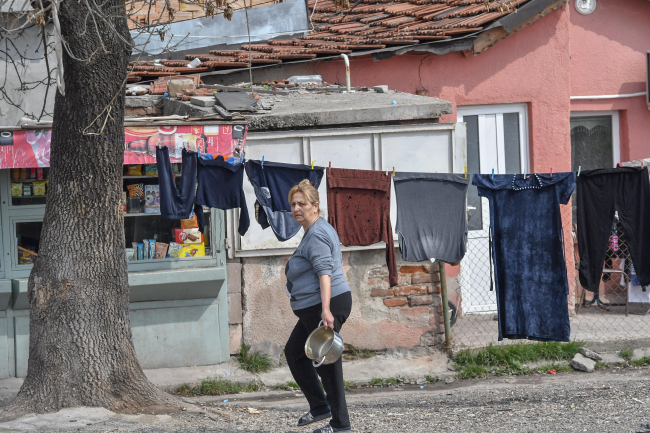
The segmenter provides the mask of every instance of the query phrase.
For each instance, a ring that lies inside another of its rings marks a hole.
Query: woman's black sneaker
[[[298,422],[298,426],[303,426],[319,421],[329,418],[332,416],[331,411],[328,411],[324,413],[317,415],[313,415],[310,410],[310,412],[308,412],[300,418]]]

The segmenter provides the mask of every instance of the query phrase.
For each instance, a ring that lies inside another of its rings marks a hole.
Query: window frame
[[[615,167],[621,162],[620,149],[620,124],[619,111],[615,110],[610,111],[571,111],[570,115],[570,119],[578,118],[611,116],[612,124],[612,137],[613,167]]]

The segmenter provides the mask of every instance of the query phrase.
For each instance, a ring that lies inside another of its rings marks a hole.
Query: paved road
[[[471,381],[460,381],[449,384],[440,383],[424,386],[407,386],[401,389],[369,389],[352,391],[348,395],[353,431],[378,433],[403,431],[413,433],[438,431],[453,432],[633,432],[641,430],[641,424],[650,423],[650,369],[614,370],[590,374],[580,373]],[[168,415],[125,418],[115,418],[86,425],[76,422],[64,431],[111,432],[291,432],[309,433],[313,429],[295,427],[296,420],[306,409],[305,399],[292,393],[258,394],[231,396],[225,404],[223,398],[207,397],[191,400],[199,403],[211,415],[183,412]],[[49,431],[62,431],[60,422],[50,426]],[[4,429],[0,424],[0,431],[17,431]]]

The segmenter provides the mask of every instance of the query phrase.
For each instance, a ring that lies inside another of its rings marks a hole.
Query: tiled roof
[[[442,41],[478,32],[484,29],[496,20],[511,14],[515,14],[520,6],[533,0],[492,1],[488,0],[364,0],[352,1],[349,8],[343,9],[332,0],[308,0],[314,31],[298,39],[277,39],[251,44],[251,64],[256,65],[273,64],[282,62],[381,49],[391,46],[405,46],[434,41]],[[130,76],[130,81],[159,76],[166,70],[171,75],[204,72],[216,69],[232,69],[249,66],[249,44],[243,44],[240,50],[211,51],[205,54],[186,55],[186,60],[170,60],[162,62],[163,66],[155,66],[150,62],[139,62]],[[199,69],[186,68],[186,64],[197,56],[202,63]]]

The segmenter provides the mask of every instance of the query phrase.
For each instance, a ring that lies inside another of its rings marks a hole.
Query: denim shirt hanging
[[[278,211],[273,210],[272,199],[275,195],[283,207],[282,198],[288,206],[288,193],[291,188],[302,180],[307,178],[313,181],[316,190],[320,185],[324,169],[317,166],[312,172],[311,167],[307,166],[266,162],[262,163],[256,160],[248,160],[245,164],[245,170],[248,178],[252,185],[256,195],[255,210],[255,218],[263,229],[271,227],[278,241],[283,242],[289,240],[299,232],[301,225],[295,221],[291,212],[282,210]],[[273,175],[281,171],[286,174],[275,178]],[[288,182],[286,173],[290,173]],[[298,177],[292,177],[298,173]],[[266,181],[270,180],[271,185]]]
[[[490,245],[491,260],[493,264],[498,316],[498,339],[526,339],[542,341],[570,341],[570,326],[568,310],[568,285],[560,204],[567,204],[575,187],[576,181],[574,173],[555,173],[551,176],[546,174],[518,175],[473,175],[473,184],[478,187],[479,196],[489,199],[491,240]]]

